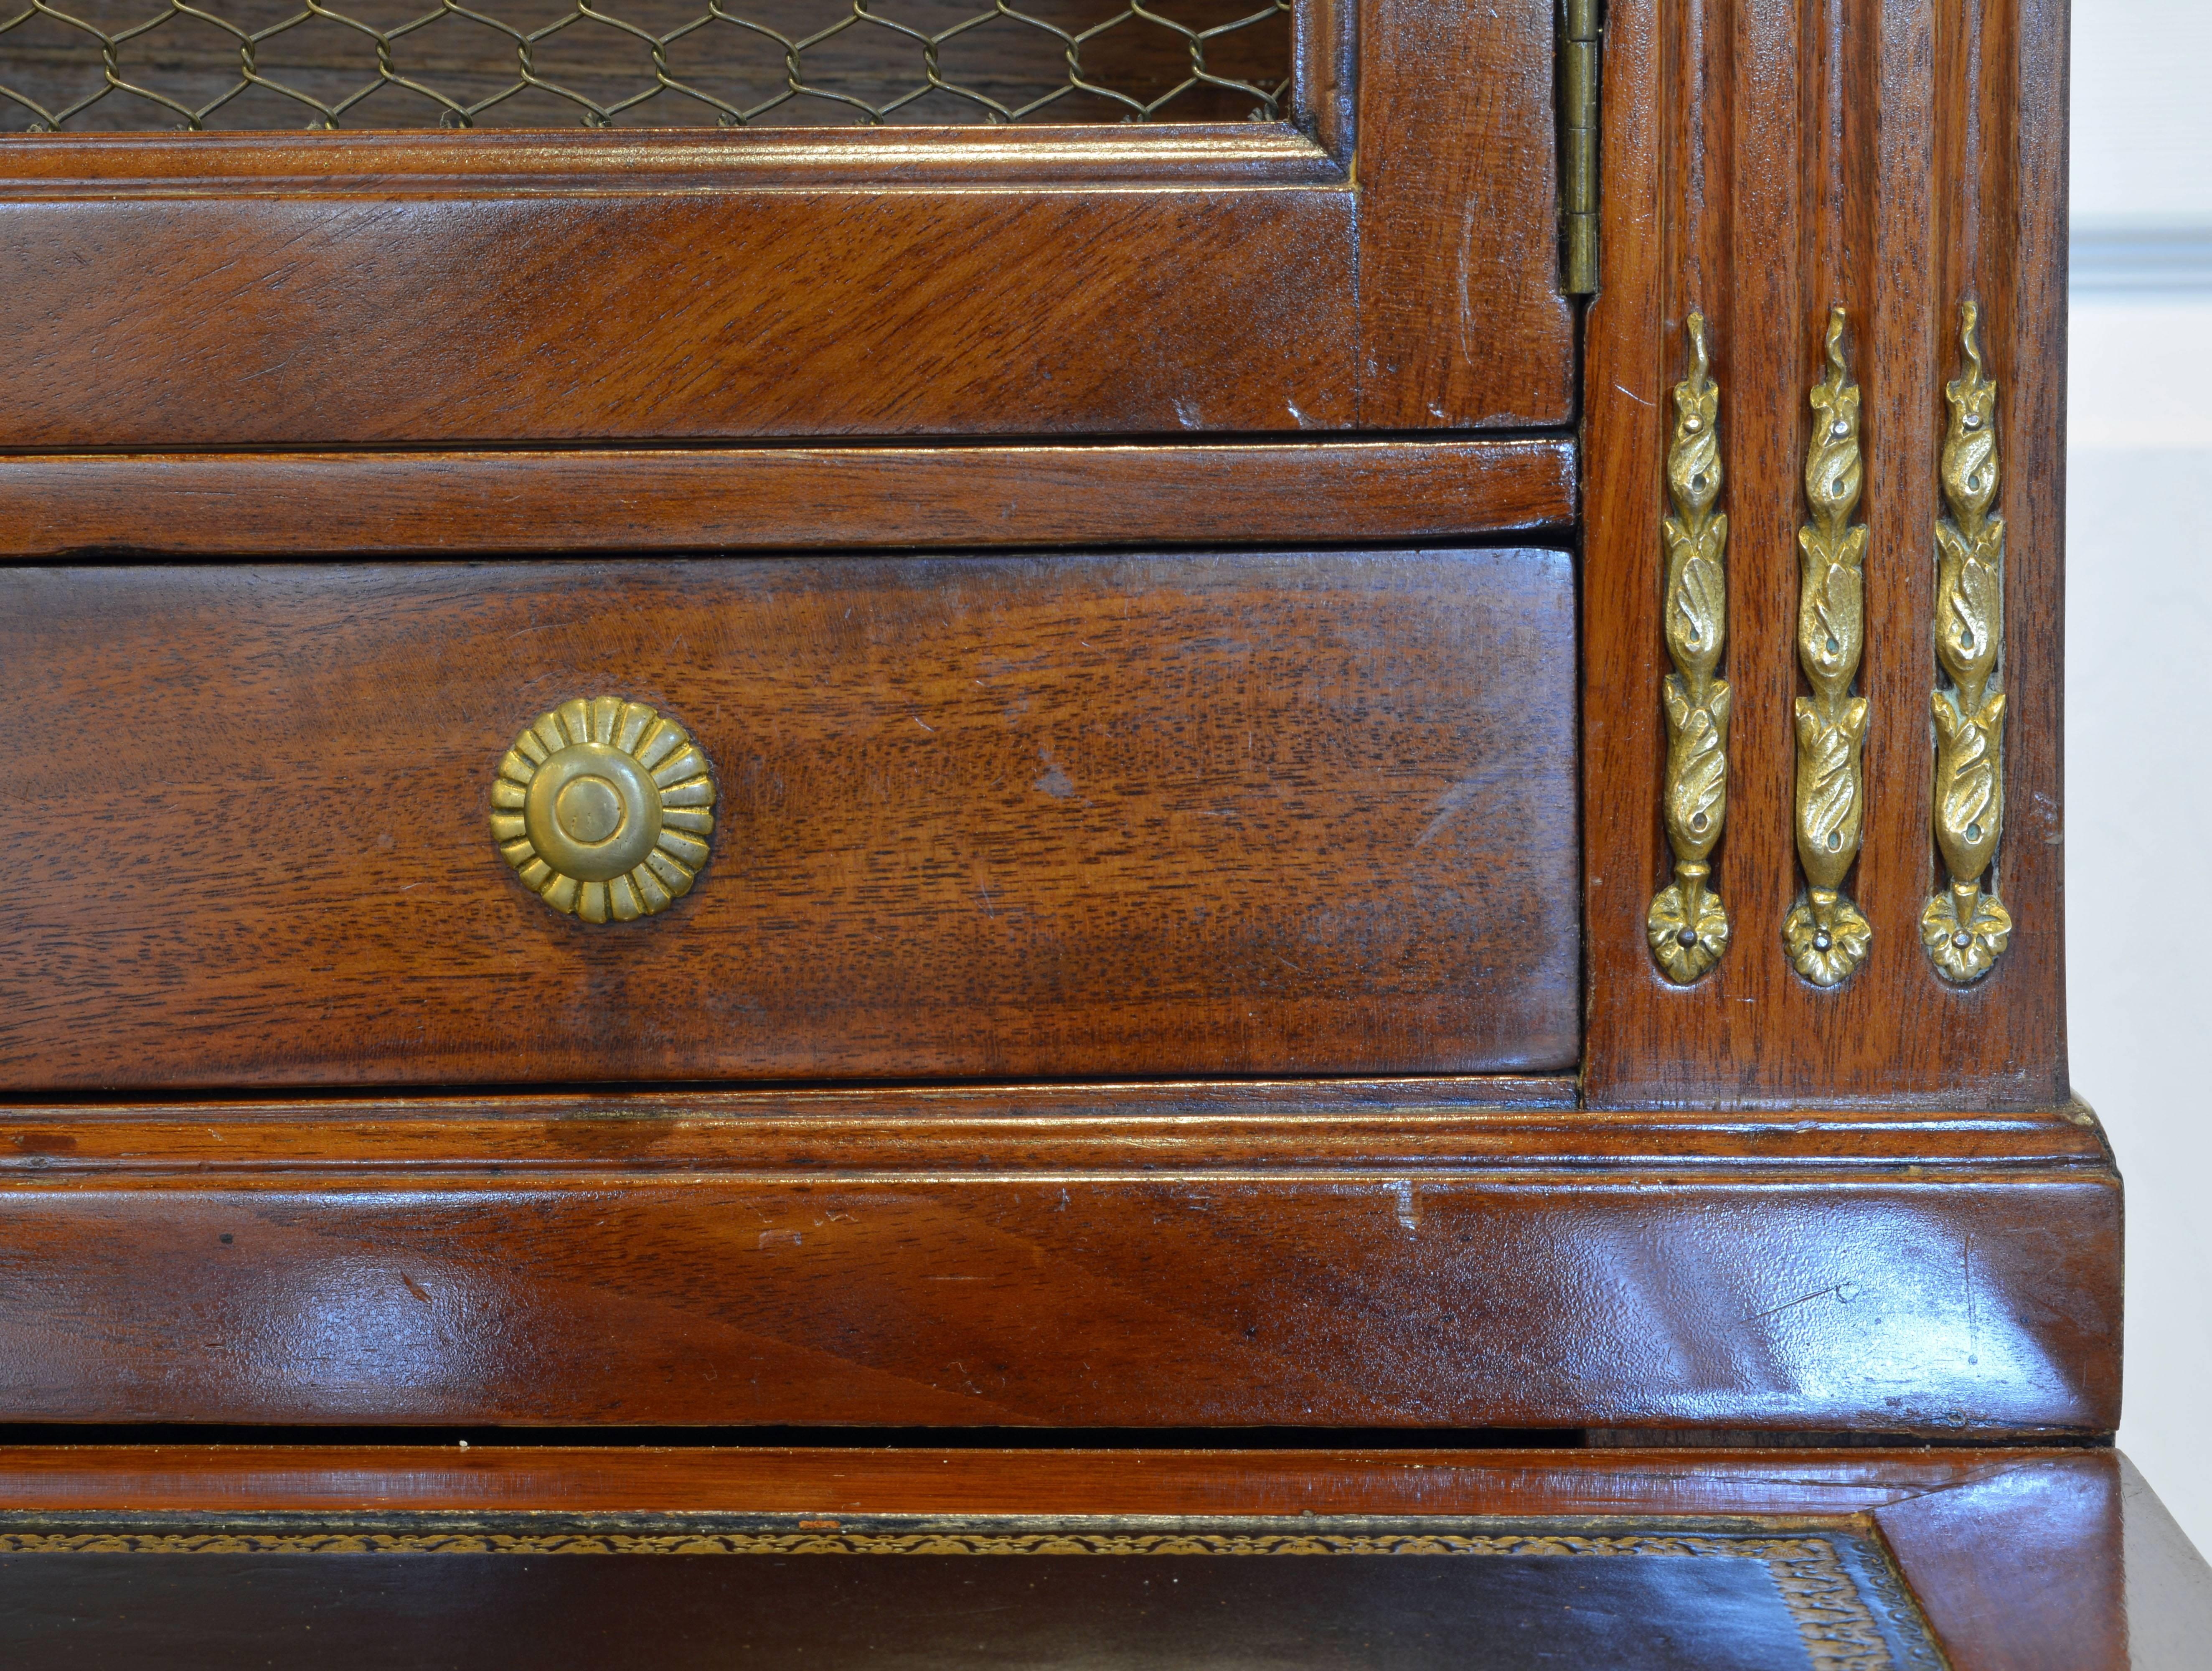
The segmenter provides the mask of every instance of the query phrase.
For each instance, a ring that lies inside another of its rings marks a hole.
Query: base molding
[[[11,1421],[417,1425],[1725,1429],[2053,1437],[2106,1434],[2118,1425],[2121,1192],[2093,1117],[2079,1106],[2039,1115],[1582,1113],[1538,1082],[1464,1079],[21,1107],[0,1111],[0,1407]]]

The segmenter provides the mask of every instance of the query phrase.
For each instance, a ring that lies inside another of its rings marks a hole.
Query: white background
[[[2199,264],[2194,283],[2131,289],[2124,265],[2087,259],[2099,234],[2148,228],[2212,234],[2212,0],[2075,0],[2073,205],[2078,276],[2073,300],[2067,622],[2067,907],[2073,1082],[2106,1122],[2127,1183],[2128,1254],[2125,1407],[2120,1441],[2202,1550],[2212,1551],[2212,264]]]

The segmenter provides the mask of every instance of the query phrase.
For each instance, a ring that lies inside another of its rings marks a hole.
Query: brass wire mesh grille
[[[1290,0],[0,0],[0,131],[458,127],[834,125],[862,124],[1271,120],[1282,117],[1290,94]]]

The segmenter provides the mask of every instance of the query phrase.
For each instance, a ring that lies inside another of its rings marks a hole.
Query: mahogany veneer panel
[[[0,344],[0,445],[24,448],[641,440],[766,435],[1259,430],[1350,427],[1357,405],[1350,360],[1354,203],[1341,189],[1268,191],[605,193],[586,180],[570,194],[397,198],[374,189],[346,195],[37,198],[0,210],[0,290],[13,298]]]
[[[1571,580],[1563,554],[1523,550],[1323,556],[18,570],[0,577],[0,686],[16,716],[0,832],[27,866],[0,965],[0,1081],[16,1088],[951,1075],[1550,1069],[1577,1060]],[[493,769],[520,729],[562,700],[610,693],[651,702],[692,729],[719,775],[715,854],[698,888],[661,917],[596,927],[552,913],[506,869],[486,827]]]
[[[816,1093],[465,1103],[20,1109],[0,1130],[0,1408],[19,1419],[228,1422],[1721,1427],[1967,1434],[2108,1432],[2118,1419],[2118,1189],[2092,1127],[2049,1115],[1999,1131],[1973,1115],[1851,1122],[1838,1141],[1807,1115],[1742,1126],[1595,1121],[1554,1107],[1486,1110],[1482,1080],[1391,1085]]]
[[[1576,447],[1561,440],[1202,444],[284,454],[29,455],[0,459],[0,555],[52,556],[88,549],[198,556],[517,553],[616,551],[1147,544],[1168,528],[1182,544],[1334,540],[1355,527],[1370,543],[1566,529],[1576,519]]]
[[[1359,421],[1366,428],[1419,429],[1462,423],[1479,413],[1493,423],[1564,424],[1576,413],[1574,305],[1557,292],[1559,257],[1554,7],[1542,0],[1471,7],[1449,0],[1369,0],[1358,8],[1358,165],[1361,200],[1358,351],[1361,356]]]

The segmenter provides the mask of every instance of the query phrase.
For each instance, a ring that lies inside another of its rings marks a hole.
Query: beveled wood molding
[[[1167,1515],[1322,1512],[1393,1514],[1858,1516],[2049,1463],[2081,1466],[2074,1457],[2035,1449],[1715,1450],[1419,1448],[1126,1449],[623,1445],[195,1444],[165,1443],[128,1446],[0,1445],[0,1513],[223,1513],[246,1500],[272,1514],[385,1509],[395,1513],[559,1511],[574,1513],[1067,1514]]]
[[[1072,1170],[1115,1174],[1142,1156],[1141,1170],[1325,1176],[1552,1173],[1566,1167],[1632,1167],[1664,1173],[1789,1178],[1840,1164],[1953,1176],[2110,1170],[2099,1126],[2084,1105],[2006,1115],[1945,1110],[1592,1113],[1577,1108],[1570,1077],[1490,1077],[867,1088],[780,1091],[692,1090],[465,1096],[217,1097],[191,1102],[0,1103],[0,1182],[204,1171],[272,1176],[307,1168],[333,1175],[413,1176],[418,1170],[591,1173],[617,1164],[638,1175],[707,1169],[761,1175],[908,1177]]]
[[[506,451],[64,454],[0,456],[0,556],[26,558],[106,550],[180,556],[544,554],[557,507],[557,547],[568,552],[750,550],[1123,544],[1156,542],[1164,521],[1190,544],[1337,540],[1352,530],[1376,543],[1507,533],[1563,532],[1574,524],[1578,493],[1577,443],[1564,438],[1522,440],[644,448]]]
[[[1593,1106],[1776,1108],[1867,1101],[2031,1109],[2066,1100],[2062,738],[2064,483],[2066,8],[2057,0],[1999,0],[1971,8],[1908,0],[1815,0],[1794,7],[1617,0],[1609,11],[1605,83],[1604,289],[1587,315],[1583,744],[1588,987],[1586,1091]],[[1705,312],[1729,409],[1730,793],[1725,866],[1735,951],[1694,986],[1669,981],[1651,959],[1644,914],[1671,866],[1659,805],[1668,745],[1651,693],[1668,664],[1653,599],[1668,413],[1683,320]],[[1996,620],[2007,659],[2035,676],[2006,682],[2002,774],[2003,905],[2033,930],[1972,985],[1946,978],[1923,942],[1923,913],[1945,872],[1932,826],[1939,753],[1930,712],[1938,579],[1930,533],[1949,512],[1940,477],[1960,298],[1978,299],[1994,431],[2005,438],[2005,587]],[[1795,823],[1797,569],[1807,454],[1806,394],[1826,368],[1820,328],[1832,305],[1850,310],[1869,463],[1857,516],[1868,544],[1863,658],[1849,701],[1865,702],[1862,827],[1816,832],[1861,848],[1847,890],[1869,933],[1863,962],[1838,985],[1815,985],[1785,955],[1784,923],[1805,888]]]
[[[1326,143],[1286,122],[1051,126],[757,128],[748,130],[467,130],[314,134],[233,131],[10,135],[0,139],[0,199],[146,196],[224,187],[259,194],[322,192],[349,180],[417,195],[763,188],[1045,187],[1267,188],[1295,185],[1350,188],[1346,161]]]

